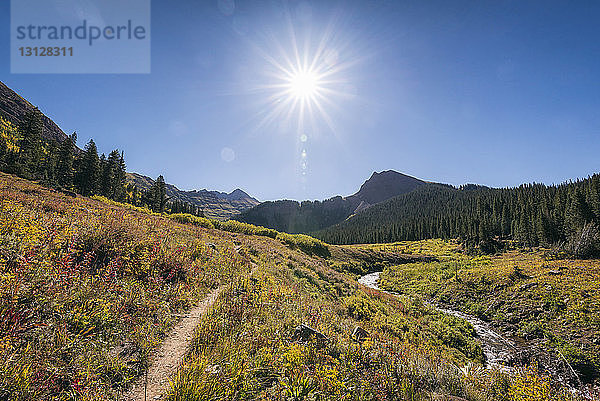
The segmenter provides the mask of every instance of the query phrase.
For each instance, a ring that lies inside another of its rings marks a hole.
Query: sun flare
[[[315,96],[319,90],[319,77],[314,72],[310,71],[299,71],[291,76],[289,79],[289,93],[294,97],[298,99],[305,99],[310,98]]]

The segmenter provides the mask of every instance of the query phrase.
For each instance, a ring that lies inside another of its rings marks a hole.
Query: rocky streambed
[[[425,300],[425,304],[440,312],[465,320],[472,325],[479,341],[486,359],[486,368],[491,369],[499,369],[505,371],[511,371],[519,366],[536,364],[538,368],[558,382],[566,386],[572,391],[584,396],[590,393],[584,387],[576,373],[561,355],[555,355],[536,344],[531,343],[519,338],[510,338],[504,335],[490,324],[476,317],[440,304]],[[400,297],[400,294],[381,289],[378,285],[379,277],[381,272],[373,272],[359,278],[358,282],[366,287]]]

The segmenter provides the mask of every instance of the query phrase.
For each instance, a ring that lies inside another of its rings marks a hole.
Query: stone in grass
[[[525,291],[532,288],[537,286],[539,284],[536,282],[529,282],[519,287],[520,292],[521,291]]]
[[[360,326],[356,326],[352,334],[352,338],[356,341],[360,343],[364,342],[366,339],[370,337],[370,333],[361,327]]]
[[[318,347],[324,347],[328,339],[325,335],[305,324],[301,324],[295,328],[294,332],[291,338],[291,341],[302,343],[307,343],[311,341],[311,340],[315,340]]]
[[[551,270],[546,273],[549,275],[562,275],[562,272],[558,270]]]

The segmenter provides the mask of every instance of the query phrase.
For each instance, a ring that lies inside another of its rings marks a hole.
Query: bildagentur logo
[[[11,73],[150,73],[150,0],[11,0]]]

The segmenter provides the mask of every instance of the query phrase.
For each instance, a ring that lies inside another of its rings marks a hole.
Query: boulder
[[[557,270],[551,270],[546,273],[549,275],[561,275],[562,273],[561,271]]]
[[[531,282],[524,284],[519,287],[520,292],[521,291],[524,291],[532,288],[537,286],[539,284],[536,282]]]
[[[293,335],[292,333],[291,341],[302,343],[307,343],[311,341],[311,340],[315,340],[318,346],[320,347],[324,346],[328,339],[325,335],[305,324],[301,324],[295,328]]]

